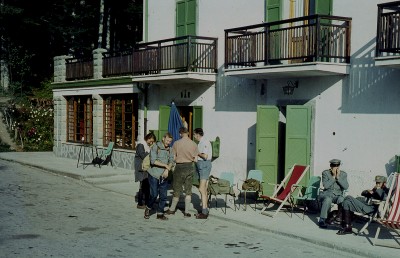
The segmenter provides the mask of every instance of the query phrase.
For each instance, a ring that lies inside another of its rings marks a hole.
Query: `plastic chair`
[[[102,165],[108,165],[106,164],[111,163],[111,166],[113,166],[112,161],[112,154],[113,150],[114,142],[109,142],[107,149],[104,149],[98,158],[99,158],[101,162],[98,163],[100,169]],[[96,165],[95,163],[94,165]]]
[[[316,201],[319,209],[319,202],[317,201],[319,193],[320,188],[321,178],[320,176],[311,176],[307,185],[308,186],[304,186],[295,184],[292,186],[298,188],[297,195],[295,196],[292,195],[290,198],[292,198],[295,203],[297,204],[300,200],[303,205],[303,220],[308,207],[307,206],[307,202],[310,201]],[[302,188],[306,188],[305,189],[304,193],[302,193]],[[293,205],[292,207],[292,215],[293,213]]]
[[[395,248],[400,248],[400,241],[396,238],[397,245],[389,244],[390,243],[377,242],[381,228],[384,227],[391,231],[393,231],[399,235],[400,237],[400,178],[399,173],[394,172],[392,179],[390,183],[389,192],[383,208],[382,214],[382,218],[374,220],[380,224],[377,229],[375,237],[373,241],[373,245],[377,245]]]
[[[309,169],[309,165],[300,165],[294,164],[286,176],[280,184],[276,188],[272,196],[260,195],[260,197],[268,201],[267,203],[261,211],[261,214],[273,217],[277,214],[284,205],[288,205],[293,206],[293,202],[289,198],[293,192],[298,187],[293,187],[300,182],[306,173]],[[279,204],[278,209],[272,214],[265,212],[268,207],[270,202],[273,202]]]
[[[228,195],[229,195],[233,196],[234,210],[236,211],[235,195],[233,191],[234,183],[234,173],[230,172],[222,172],[219,179],[217,178],[219,180],[225,180],[230,183],[229,184],[229,189],[223,189],[222,191],[218,188],[215,192],[213,185],[213,180],[209,179],[209,185],[208,189],[209,193],[209,203],[211,200],[212,195],[214,195],[216,202],[216,208],[217,206],[217,195],[224,194],[225,196],[225,208],[224,213],[226,214],[227,203],[227,199]],[[209,178],[213,178],[215,179],[216,178],[212,176]]]
[[[258,181],[261,185],[263,182],[263,171],[261,170],[250,170],[248,173],[247,179],[246,180],[250,179],[254,179]],[[259,194],[260,196],[260,191],[258,190],[240,190],[239,188],[239,191],[243,191],[244,193],[244,210],[248,209],[247,208],[247,193],[255,193],[256,195],[254,210],[256,210],[256,207]],[[261,194],[263,193],[261,190]]]

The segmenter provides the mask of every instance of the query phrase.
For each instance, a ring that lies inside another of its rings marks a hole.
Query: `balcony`
[[[93,59],[91,58],[67,58],[66,61],[66,78],[64,78],[68,81],[79,80],[93,79]]]
[[[375,63],[378,66],[383,66],[396,68],[400,68],[400,4],[400,0],[395,2],[386,3],[382,4],[378,4],[377,34],[376,40]]]
[[[95,60],[94,64],[102,64],[101,74],[95,79],[130,76],[134,82],[143,82],[159,84],[180,83],[191,83],[216,82],[217,62],[217,38],[194,36],[180,37],[145,43],[136,45],[133,49],[115,52],[103,52],[99,62]],[[95,54],[91,61],[86,61],[72,58],[66,59],[66,80],[81,80],[93,78],[93,59],[97,58]]]
[[[321,15],[312,15],[303,17],[230,29],[225,30],[225,71],[227,75],[239,76],[254,79],[259,79],[322,76],[345,74],[349,73],[351,34],[351,18]]]

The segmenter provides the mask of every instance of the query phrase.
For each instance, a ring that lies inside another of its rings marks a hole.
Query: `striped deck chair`
[[[258,196],[261,199],[267,200],[267,203],[261,211],[261,214],[273,217],[277,214],[284,205],[289,205],[293,208],[293,201],[289,198],[296,189],[293,185],[298,185],[306,173],[309,169],[309,166],[301,165],[294,164],[290,171],[283,180],[276,188],[272,196],[262,195]],[[278,209],[273,213],[271,214],[265,211],[268,207],[271,202],[273,202],[279,205]]]
[[[380,224],[377,229],[375,237],[373,241],[373,245],[385,246],[387,247],[400,248],[400,239],[397,239],[395,236],[393,237],[397,244],[382,242],[384,241],[377,242],[381,228],[384,227],[391,231],[393,231],[400,236],[400,178],[399,173],[394,173],[390,186],[388,196],[384,205],[382,213],[382,218],[375,220]]]

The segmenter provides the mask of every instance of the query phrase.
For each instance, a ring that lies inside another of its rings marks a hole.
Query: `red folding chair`
[[[290,171],[283,180],[276,188],[272,196],[262,195],[259,197],[267,201],[267,203],[261,211],[261,214],[273,217],[277,214],[284,205],[290,205],[293,209],[293,203],[289,198],[291,194],[298,188],[294,185],[298,185],[306,173],[309,169],[309,166],[302,165],[298,165],[294,164]],[[276,204],[280,204],[278,208],[274,213],[271,214],[266,211],[272,201]]]

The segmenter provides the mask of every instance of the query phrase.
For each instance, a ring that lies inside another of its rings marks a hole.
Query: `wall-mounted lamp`
[[[299,88],[298,87],[299,82],[297,81],[288,81],[286,86],[284,86],[282,87],[284,95],[292,95],[293,93],[295,88]]]

